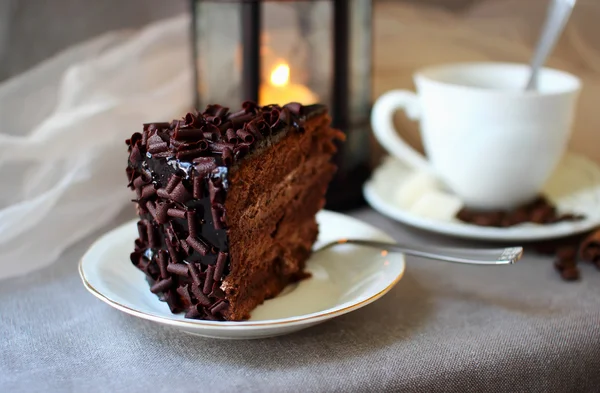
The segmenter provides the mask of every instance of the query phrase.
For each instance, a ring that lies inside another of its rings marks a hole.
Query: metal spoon
[[[543,66],[559,38],[572,12],[573,7],[575,6],[576,0],[552,0],[548,12],[544,26],[531,62],[531,72],[525,90],[537,90],[537,81],[539,69]]]
[[[484,265],[499,265],[512,264],[516,262],[522,257],[523,251],[523,247],[515,247],[492,249],[467,249],[451,248],[429,247],[425,248],[410,246],[405,246],[397,244],[377,241],[353,239],[342,239],[330,242],[315,250],[315,252],[320,252],[335,246],[346,244],[378,248],[383,252],[392,251],[401,252],[408,255],[443,261],[458,263]]]

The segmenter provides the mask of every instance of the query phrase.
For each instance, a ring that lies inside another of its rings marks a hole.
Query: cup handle
[[[371,125],[375,136],[380,143],[389,153],[413,168],[418,170],[431,171],[429,163],[425,157],[413,148],[399,136],[393,124],[393,115],[396,110],[401,109],[405,111],[408,117],[412,120],[419,120],[420,116],[420,110],[418,97],[414,92],[407,90],[393,90],[384,94],[377,99],[373,107],[371,115]]]

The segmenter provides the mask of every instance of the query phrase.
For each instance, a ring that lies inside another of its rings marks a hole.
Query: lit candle
[[[265,85],[261,85],[259,93],[259,101],[260,105],[277,104],[284,105],[290,102],[298,102],[305,105],[309,105],[318,102],[318,96],[307,87],[299,84],[290,84],[290,67],[284,63],[280,63],[272,70],[270,77],[269,84]]]

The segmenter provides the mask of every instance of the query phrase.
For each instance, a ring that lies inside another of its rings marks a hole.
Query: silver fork
[[[523,254],[523,247],[514,247],[491,249],[466,249],[454,248],[407,246],[397,244],[378,241],[355,239],[340,239],[325,244],[313,251],[320,252],[338,245],[349,244],[381,249],[383,255],[390,251],[395,252],[401,252],[408,255],[443,261],[458,263],[484,265],[500,265],[513,264],[519,260]]]

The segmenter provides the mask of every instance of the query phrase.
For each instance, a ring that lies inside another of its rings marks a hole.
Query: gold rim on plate
[[[340,309],[323,313],[321,312],[316,315],[306,314],[306,316],[292,317],[294,319],[279,320],[275,320],[263,322],[250,322],[246,321],[236,322],[232,321],[212,322],[208,322],[197,320],[180,320],[156,315],[137,310],[122,304],[106,296],[99,291],[87,280],[83,271],[83,258],[79,260],[78,268],[79,274],[86,289],[96,297],[111,306],[124,312],[144,319],[169,325],[181,325],[193,327],[222,328],[233,330],[248,327],[267,327],[277,325],[289,324],[299,322],[317,321],[332,316],[342,315],[368,304],[380,298],[388,292],[398,283],[405,273],[406,267],[406,263],[404,259],[402,269],[395,279],[385,288],[370,297],[359,302]]]

